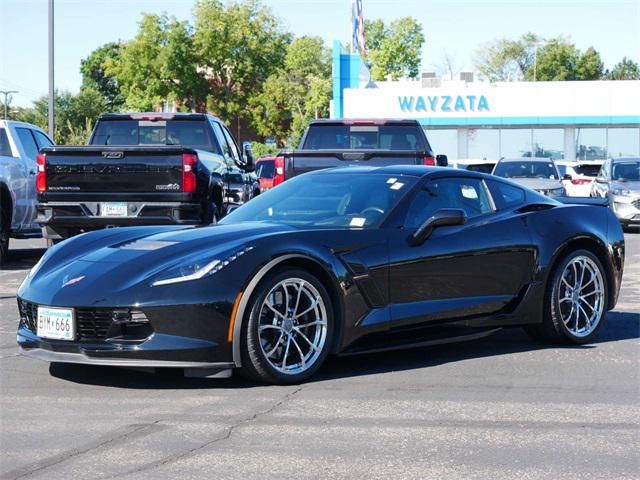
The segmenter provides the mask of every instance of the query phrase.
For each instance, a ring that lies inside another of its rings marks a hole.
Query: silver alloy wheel
[[[300,278],[289,278],[276,283],[266,296],[259,310],[258,332],[260,345],[265,358],[275,370],[288,375],[302,373],[311,367],[319,357],[325,345],[327,334],[327,311],[320,292],[309,282]]]
[[[594,331],[603,316],[605,295],[605,286],[603,276],[597,263],[587,256],[575,256],[566,266],[560,278],[557,290],[557,299],[561,318],[568,331],[576,337],[585,337]]]

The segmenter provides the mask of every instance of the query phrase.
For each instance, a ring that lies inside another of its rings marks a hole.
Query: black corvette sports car
[[[583,200],[594,205],[567,205],[502,179],[471,171],[419,166],[363,167],[324,170],[299,176],[245,204],[214,226],[194,227],[163,226],[110,229],[83,234],[51,248],[31,271],[18,291],[20,319],[17,341],[23,354],[47,361],[127,366],[184,368],[186,375],[228,376],[235,367],[264,382],[289,383],[304,381],[320,367],[328,354],[349,354],[472,339],[504,327],[523,326],[537,338],[556,343],[588,343],[603,325],[605,313],[616,304],[624,261],[624,238],[617,218],[595,200]]]

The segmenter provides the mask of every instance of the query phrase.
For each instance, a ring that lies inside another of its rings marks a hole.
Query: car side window
[[[37,154],[39,149],[31,132],[29,128],[16,128],[16,131],[24,149],[26,155],[33,161],[35,161]]]
[[[212,126],[215,137],[221,148],[223,155],[232,158],[232,153],[230,148],[226,140],[221,127],[217,122],[211,122],[211,126]]]
[[[489,196],[483,183],[480,179],[464,178],[446,178],[431,181],[419,191],[409,207],[404,224],[405,228],[417,228],[433,214],[438,210],[446,208],[463,209],[468,219],[493,212]]]
[[[5,128],[0,128],[0,156],[4,156],[11,157],[13,156]]]
[[[53,145],[53,143],[49,138],[48,136],[37,130],[31,130],[34,135],[39,149],[41,149]]]
[[[231,155],[234,160],[238,163],[240,163],[241,159],[239,151],[231,135],[226,127],[222,126],[222,128],[224,135],[231,150]]]
[[[525,194],[524,190],[518,187],[501,182],[491,180],[487,180],[487,184],[493,198],[497,210],[501,210],[513,207],[522,204],[525,200]]]

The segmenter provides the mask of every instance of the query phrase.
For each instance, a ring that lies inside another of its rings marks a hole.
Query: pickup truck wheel
[[[10,234],[10,220],[8,212],[5,210],[0,210],[0,265],[4,265],[8,259],[9,246]]]

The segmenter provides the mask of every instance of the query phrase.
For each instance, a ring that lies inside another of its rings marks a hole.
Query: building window
[[[449,159],[454,159],[458,158],[457,143],[458,134],[456,129],[430,129],[425,132],[430,145],[434,154],[443,154],[447,155]]]
[[[505,158],[519,158],[525,156],[531,156],[532,150],[532,129],[502,129],[500,132],[500,157]]]
[[[468,131],[468,155],[470,159],[478,159],[495,160],[500,158],[500,132],[496,129],[476,129],[470,128]]]
[[[559,160],[564,159],[564,130],[556,128],[548,128],[544,129],[533,129],[533,156],[550,158],[554,160]]]
[[[607,158],[607,128],[576,128],[575,140],[576,150],[576,160],[603,160]]]
[[[640,128],[608,128],[608,152],[610,157],[632,156],[636,156],[640,155]]]

